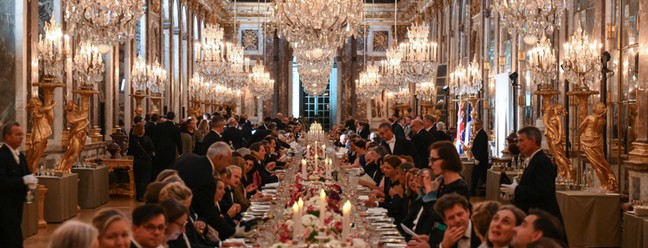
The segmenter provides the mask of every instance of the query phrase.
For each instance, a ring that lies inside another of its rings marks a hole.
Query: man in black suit
[[[435,137],[424,129],[423,122],[420,120],[416,119],[411,122],[411,126],[413,135],[411,141],[417,155],[414,158],[416,167],[422,169],[429,168],[428,161],[429,161],[430,145],[435,142]]]
[[[159,115],[155,113],[151,114],[150,115],[149,121],[146,121],[145,128],[145,135],[149,136],[153,140],[155,140],[155,134],[154,130],[159,120]]]
[[[472,173],[470,186],[471,188],[471,195],[477,195],[477,189],[483,184],[485,184],[486,180],[487,171],[489,167],[489,163],[488,142],[488,136],[483,129],[483,122],[477,119],[473,121],[475,130],[478,130],[472,144],[471,153],[476,161],[475,162],[477,163],[473,169]]]
[[[393,119],[393,121],[391,125],[391,129],[394,135],[401,138],[405,138],[406,137],[404,131],[404,130],[400,123],[402,118],[398,118],[394,116]]]
[[[413,150],[411,146],[411,143],[404,138],[396,136],[392,131],[389,123],[383,123],[379,126],[378,133],[383,140],[380,145],[384,146],[392,155],[408,155],[414,157]]]
[[[425,130],[434,135],[435,134],[436,134],[437,129],[435,119],[435,117],[431,115],[424,115],[422,120],[423,120]]]
[[[0,149],[0,243],[2,247],[14,248],[23,246],[23,239],[21,229],[21,225],[23,209],[23,204],[25,201],[28,189],[35,189],[38,183],[38,179],[32,175],[28,169],[27,162],[25,155],[18,150],[22,143],[24,138],[24,133],[21,126],[16,122],[10,122],[2,126],[2,135],[4,143]]]
[[[187,187],[191,189],[193,196],[191,207],[200,217],[205,218],[207,223],[214,227],[227,227],[224,229],[219,229],[219,234],[222,240],[224,240],[229,237],[235,232],[234,228],[227,224],[216,207],[214,201],[214,197],[216,190],[216,185],[214,179],[214,175],[227,167],[232,156],[232,152],[227,144],[219,141],[213,144],[208,148],[206,156],[201,156],[193,154],[189,154],[181,157],[174,165],[174,169],[178,171],[178,174],[185,183]]]
[[[278,130],[285,130],[285,129],[287,126],[283,123],[284,119],[283,114],[280,112],[279,111],[276,115],[276,117],[273,121],[275,124]]]
[[[261,129],[261,127],[257,128],[256,132],[252,135],[248,141],[247,146],[248,147],[249,147],[254,143],[261,141],[267,136],[273,134],[276,129],[276,127],[275,123],[271,122],[266,125],[264,129]]]
[[[362,121],[355,121],[357,122],[356,131],[357,129],[357,134],[362,138],[366,140],[366,138],[367,140],[370,133],[369,126],[368,124]]]
[[[480,246],[481,240],[477,236],[473,224],[470,219],[470,205],[468,201],[465,197],[455,193],[445,194],[445,195],[438,199],[434,206],[435,212],[441,216],[447,228],[444,233],[442,241],[433,240],[427,235],[417,235],[408,243],[408,247],[432,247],[455,248],[475,248]]]
[[[556,197],[555,180],[557,173],[557,169],[548,156],[541,150],[541,143],[542,135],[538,128],[531,126],[522,128],[518,132],[518,141],[517,145],[521,152],[526,158],[525,162],[528,164],[519,183],[515,182],[510,185],[502,185],[501,191],[513,199],[513,203],[522,210],[528,213],[530,208],[538,208],[546,211],[562,220]]]
[[[214,143],[219,141],[223,141],[222,134],[224,132],[225,120],[222,116],[214,116],[210,123],[211,129],[209,133],[204,137],[203,142],[200,148],[196,149],[196,154],[201,155],[206,155],[208,148]]]
[[[174,164],[178,154],[182,152],[182,143],[180,134],[180,130],[173,121],[175,117],[174,112],[168,112],[166,116],[166,120],[156,125],[154,130],[155,134],[152,140],[155,145],[156,154],[155,159],[156,168],[153,169],[152,177],[155,178],[160,171],[170,168]]]
[[[434,133],[434,135],[438,142],[439,141],[452,141],[452,139],[446,132],[446,127],[444,123],[442,122],[437,122],[436,125],[437,130],[435,135]]]
[[[227,143],[233,145],[234,149],[238,149],[242,147],[243,143],[243,133],[239,128],[238,123],[235,118],[230,118],[228,121],[228,127],[224,130],[223,135],[223,141]]]
[[[357,131],[355,123],[356,121],[354,120],[352,115],[347,115],[347,118],[345,123],[345,127],[347,130],[351,130],[355,132]]]

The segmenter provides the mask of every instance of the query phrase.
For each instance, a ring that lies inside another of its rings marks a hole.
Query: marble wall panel
[[[4,123],[8,121],[16,119],[15,105],[16,99],[15,77],[16,71],[15,56],[16,58],[16,47],[14,30],[16,26],[15,13],[15,0],[4,0],[0,2],[0,66],[0,88],[3,88],[0,92],[0,122]]]

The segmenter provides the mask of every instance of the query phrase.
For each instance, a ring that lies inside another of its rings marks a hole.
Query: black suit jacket
[[[351,119],[346,121],[345,126],[348,130],[353,130],[354,132],[356,131],[355,120],[353,119]]]
[[[252,135],[248,141],[247,146],[248,147],[250,147],[250,145],[256,142],[258,142],[262,140],[268,135],[272,134],[272,131],[264,128],[265,129],[261,129],[257,128],[256,132]]]
[[[366,140],[370,134],[370,132],[369,128],[365,126],[362,130],[358,131],[358,135],[362,138]]]
[[[412,147],[410,142],[404,138],[396,136],[396,139],[393,151],[390,148],[387,142],[386,141],[382,141],[381,145],[385,146],[390,153],[390,154],[395,155],[408,155],[414,157],[415,157]]]
[[[30,173],[28,169],[25,155],[21,153],[19,156],[20,163],[16,163],[12,153],[6,144],[0,148],[0,203],[0,242],[2,247],[22,247],[22,237],[21,226],[23,207],[27,191],[27,187],[24,183],[22,177]]]
[[[418,168],[428,168],[429,155],[430,151],[430,145],[436,141],[434,136],[428,132],[424,129],[422,129],[417,133],[412,136],[411,142],[416,153],[416,156],[414,157],[416,166]]]
[[[154,131],[155,134],[152,140],[154,142],[156,151],[156,159],[164,163],[168,163],[167,167],[172,166],[175,161],[176,153],[182,153],[182,142],[181,140],[180,129],[170,120],[156,125]]]
[[[546,211],[561,219],[560,211],[558,206],[556,197],[555,180],[557,173],[557,169],[548,156],[543,151],[539,151],[530,161],[526,169],[524,170],[522,178],[515,190],[514,199],[514,204],[521,209],[528,213],[529,209],[534,208],[538,208]]]
[[[216,190],[216,185],[214,179],[212,166],[209,160],[206,156],[201,156],[193,154],[188,154],[183,156],[175,163],[174,167],[187,186],[193,192],[193,198],[191,208],[195,210],[198,215],[205,219],[208,224],[219,230],[219,236],[227,238],[234,234],[235,228],[226,223],[220,214],[214,203],[214,197]]]
[[[435,137],[437,140],[438,141],[452,141],[452,139],[446,132],[442,131],[436,131]]]
[[[196,150],[195,154],[202,155],[206,155],[208,148],[213,144],[219,141],[223,140],[222,136],[220,135],[216,132],[212,130],[210,130],[210,132],[204,137],[203,142],[200,148]]]
[[[393,123],[392,126],[392,130],[395,136],[402,138],[405,138],[405,135],[403,127],[399,124],[397,123]]]
[[[475,159],[479,160],[480,161],[479,165],[483,168],[487,168],[488,166],[488,156],[489,158],[488,149],[488,137],[486,133],[482,128],[480,131],[478,131],[473,142],[472,149],[471,147],[471,152]]]
[[[243,138],[243,132],[236,127],[229,127],[224,130],[222,137],[223,141],[224,141],[229,144],[231,141],[231,143],[235,149],[238,149],[242,147],[243,143],[242,144]]]

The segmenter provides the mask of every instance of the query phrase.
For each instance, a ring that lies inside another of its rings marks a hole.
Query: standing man
[[[153,140],[156,152],[155,156],[156,160],[156,167],[151,176],[155,178],[160,171],[170,168],[174,164],[178,154],[182,152],[182,144],[180,130],[173,121],[175,117],[174,112],[169,111],[166,116],[166,120],[156,125],[155,130],[155,135]]]
[[[404,131],[404,130],[401,124],[401,119],[403,118],[399,118],[395,116],[394,116],[390,119],[393,121],[391,125],[392,133],[398,137],[403,138],[405,138],[406,137]]]
[[[218,233],[223,237],[229,237],[234,234],[235,230],[222,218],[214,202],[214,196],[216,192],[216,184],[214,179],[214,175],[218,175],[219,172],[227,167],[232,156],[232,152],[227,144],[219,141],[213,144],[209,147],[205,156],[190,154],[183,156],[175,163],[174,168],[186,185],[193,192],[193,199],[190,207],[195,210],[198,215],[206,219],[206,222],[213,227],[223,227]]]
[[[235,118],[231,117],[228,121],[228,127],[224,130],[222,138],[223,138],[223,141],[227,143],[232,145],[234,149],[238,149],[242,147],[243,143],[243,133],[239,128],[238,123]]]
[[[528,213],[530,208],[539,208],[561,219],[561,215],[559,209],[556,198],[555,179],[557,175],[557,169],[548,156],[541,150],[541,143],[542,135],[538,128],[531,126],[522,128],[518,132],[518,141],[517,146],[526,158],[524,162],[528,164],[519,183],[515,182],[510,185],[502,185],[501,191],[511,198],[516,206]]]
[[[357,120],[354,122],[358,123],[356,125],[357,134],[363,139],[367,140],[370,133],[370,131],[367,124],[366,126],[365,123],[362,121]]]
[[[488,136],[483,129],[483,121],[476,119],[474,122],[475,129],[477,130],[475,138],[472,145],[471,152],[475,160],[476,164],[475,168],[473,168],[470,187],[471,187],[471,195],[475,196],[478,193],[477,190],[480,186],[486,182],[487,171],[489,167],[489,163],[488,142]]]
[[[204,137],[203,142],[200,148],[196,149],[196,154],[201,155],[206,155],[208,148],[214,143],[219,141],[223,141],[222,134],[224,132],[225,120],[222,116],[214,116],[212,119],[210,124],[211,128],[210,132]]]
[[[0,149],[0,243],[4,247],[12,248],[17,247],[23,247],[23,238],[21,230],[21,226],[23,206],[28,189],[36,189],[39,180],[28,171],[27,161],[25,155],[18,150],[22,143],[24,138],[24,133],[20,125],[16,122],[9,122],[2,127],[2,136],[4,143]]]
[[[416,153],[415,160],[415,164],[417,168],[423,169],[428,167],[429,156],[430,150],[430,145],[435,142],[435,137],[423,128],[423,121],[416,119],[411,122],[411,129],[413,135],[411,141]]]
[[[354,120],[352,115],[348,114],[347,117],[345,124],[345,128],[348,130],[352,130],[352,131],[356,132],[356,126],[355,124],[356,120]]]
[[[408,155],[414,157],[413,151],[410,142],[403,137],[396,136],[392,131],[389,123],[383,123],[379,126],[378,133],[382,139],[381,145],[385,147],[392,155]]]

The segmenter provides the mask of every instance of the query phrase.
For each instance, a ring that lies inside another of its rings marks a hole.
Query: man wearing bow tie
[[[22,143],[24,138],[24,133],[21,126],[16,122],[10,122],[2,126],[2,136],[4,143],[0,149],[0,203],[0,236],[0,240],[4,247],[23,247],[21,226],[23,206],[28,188],[35,189],[38,183],[38,179],[29,172],[25,155],[18,150]]]

